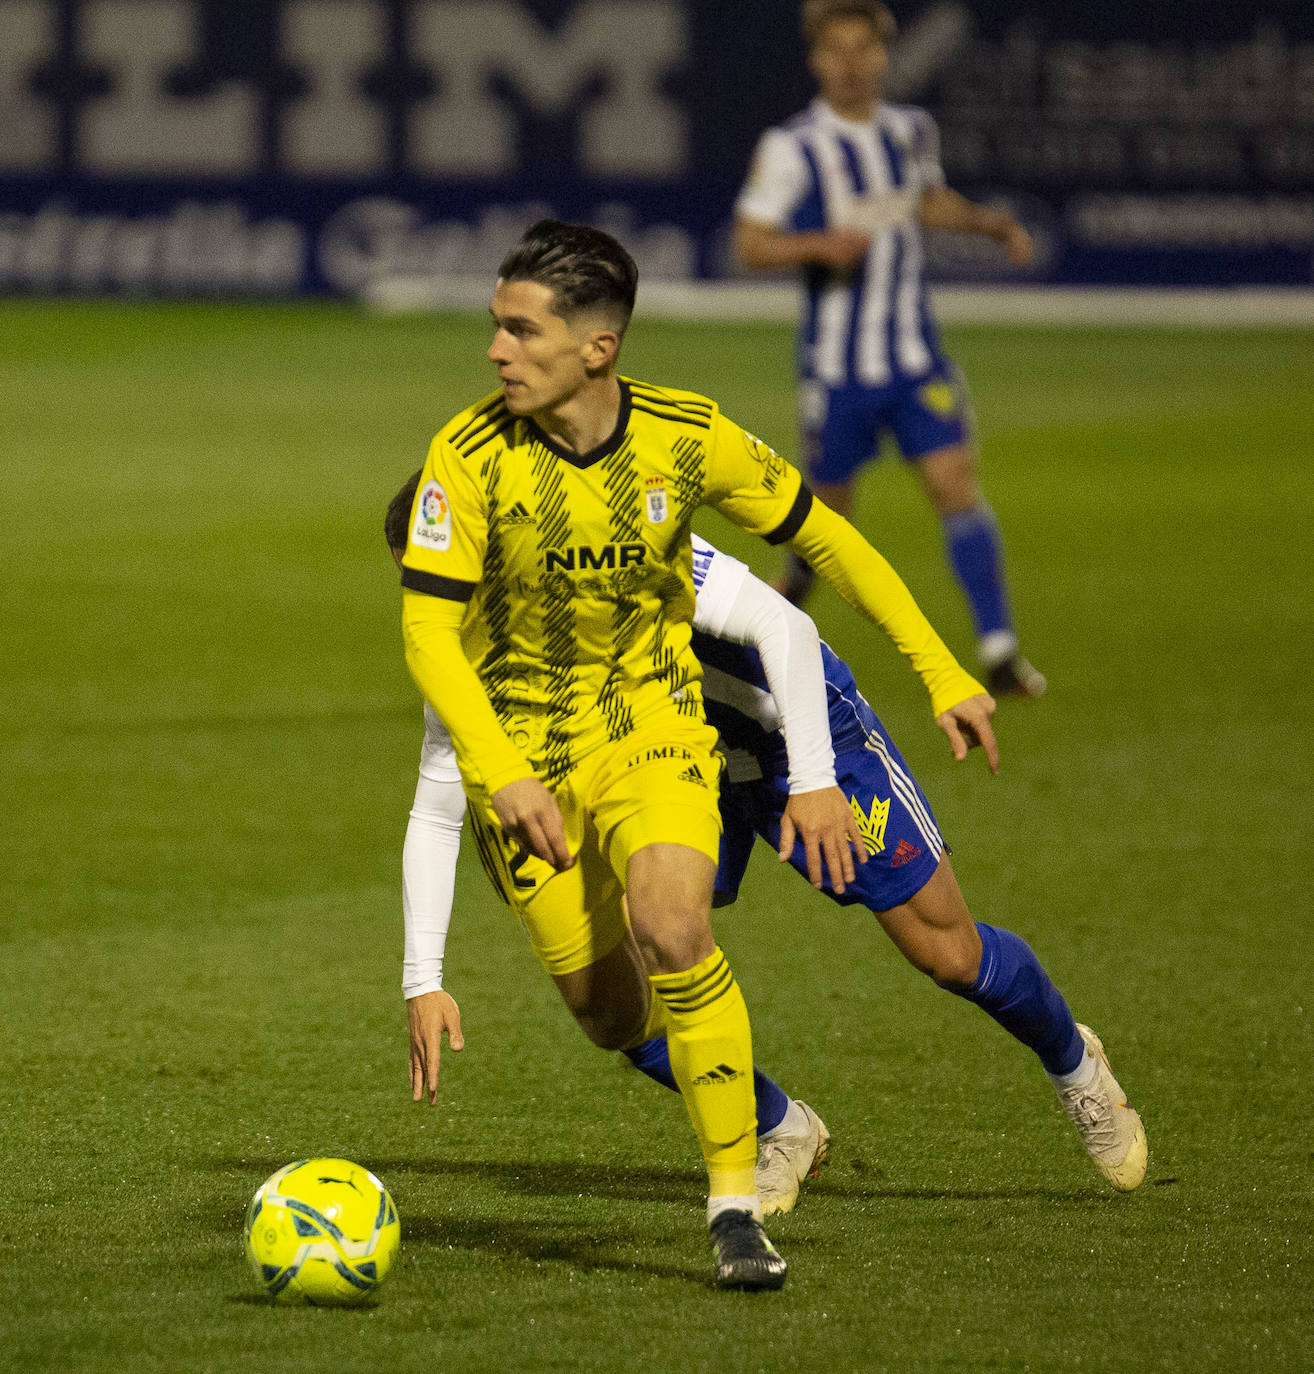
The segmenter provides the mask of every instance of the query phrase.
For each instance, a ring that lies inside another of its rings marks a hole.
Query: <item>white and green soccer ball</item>
[[[395,1204],[378,1178],[359,1165],[343,1159],[315,1158],[283,1166],[258,1188],[246,1212],[245,1251],[257,1280],[279,1304],[356,1305],[368,1298],[385,1278],[399,1247],[400,1227]]]

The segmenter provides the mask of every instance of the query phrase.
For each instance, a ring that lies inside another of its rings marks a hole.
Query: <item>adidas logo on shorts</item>
[[[921,855],[923,851],[910,843],[907,839],[901,838],[898,843],[891,859],[891,866],[896,868],[904,865]]]
[[[678,780],[705,787],[708,785],[706,779],[695,762],[676,776]]]

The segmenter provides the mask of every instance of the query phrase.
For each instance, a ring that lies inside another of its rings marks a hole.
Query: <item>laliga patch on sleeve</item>
[[[431,480],[422,487],[417,501],[412,540],[418,546],[440,552],[447,551],[450,547],[452,539],[452,518],[450,502],[442,485],[436,480]]]

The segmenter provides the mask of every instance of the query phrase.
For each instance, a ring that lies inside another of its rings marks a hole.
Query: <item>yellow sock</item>
[[[750,1024],[743,997],[720,947],[692,969],[677,973],[650,976],[655,1001],[661,1000],[669,1020],[666,1033],[672,1070],[682,1094],[708,1168],[710,1195],[755,1195],[756,1121]]]

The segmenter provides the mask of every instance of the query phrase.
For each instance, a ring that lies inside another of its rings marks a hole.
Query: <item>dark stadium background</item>
[[[511,225],[540,210],[612,223],[635,239],[650,276],[719,276],[727,272],[726,223],[757,134],[801,106],[809,96],[794,0],[718,3],[683,0],[476,0],[353,0],[139,0],[6,0],[0,11],[9,49],[0,96],[9,134],[0,153],[0,285],[14,289],[353,290],[378,271],[486,271]],[[938,115],[950,183],[979,198],[1004,197],[1027,219],[1043,251],[1024,281],[1132,284],[1306,284],[1314,277],[1314,10],[1300,3],[1043,5],[1033,0],[937,0],[898,7],[907,38],[891,92]],[[142,156],[137,139],[106,148],[93,129],[122,92],[125,64],[102,34],[133,32],[147,124],[177,131],[173,151]],[[221,155],[189,136],[179,119],[238,93],[247,104]],[[167,246],[149,249],[149,226],[116,258],[103,232],[73,249],[79,227],[99,218],[174,222]],[[291,146],[290,122],[330,85],[324,53],[340,65],[335,108],[320,106],[314,167]],[[242,266],[241,225],[289,224],[297,246],[271,263]],[[959,279],[1008,278],[996,255],[942,244],[938,275]],[[319,59],[298,59],[295,35],[300,18],[318,13]],[[442,147],[448,99],[462,105],[461,159]],[[508,133],[503,157],[478,147],[482,131],[504,118]],[[620,102],[612,138],[589,127],[603,100]],[[356,151],[352,120],[371,120],[365,151]],[[152,47],[166,12],[180,38]],[[175,218],[182,206],[209,208],[208,221]],[[226,252],[235,259],[227,275],[211,261]]]

